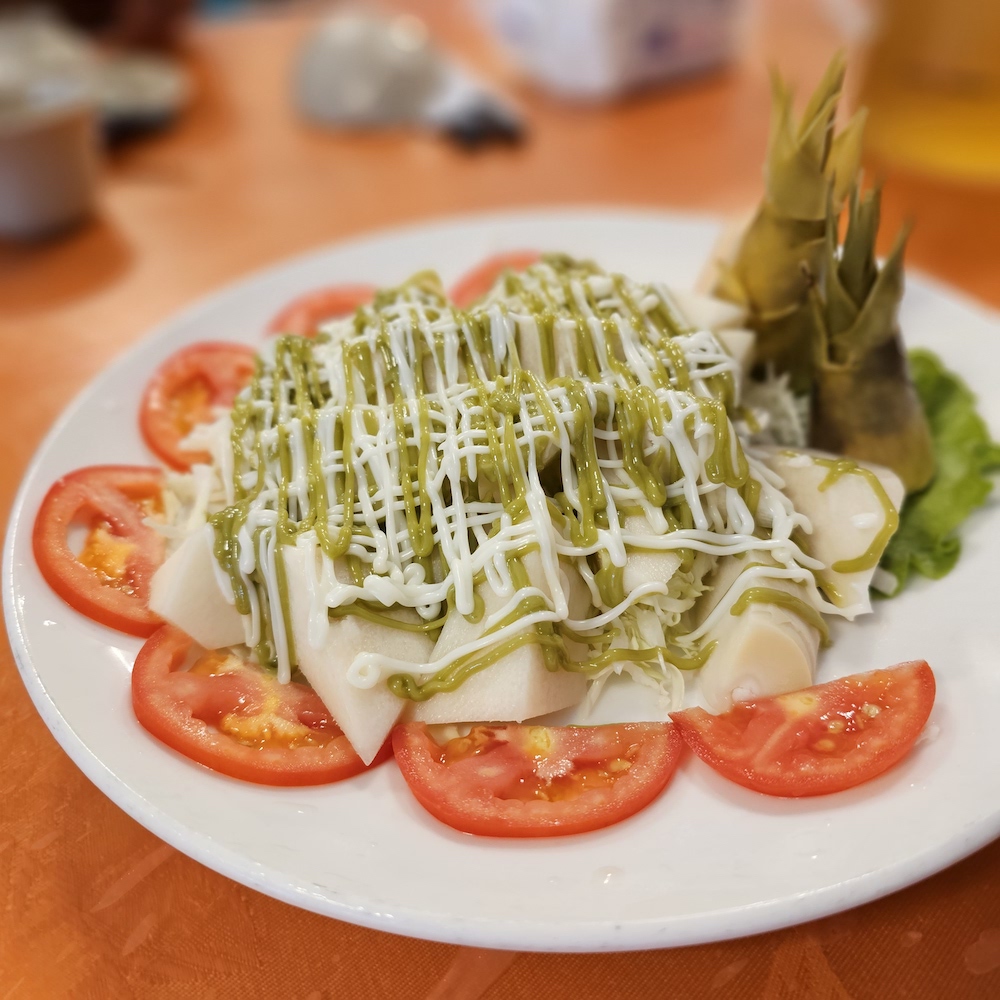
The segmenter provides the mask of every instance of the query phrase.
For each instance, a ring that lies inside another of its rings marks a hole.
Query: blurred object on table
[[[297,93],[301,108],[310,118],[325,123],[353,126],[391,125],[419,120],[423,108],[440,83],[441,63],[431,46],[426,27],[416,18],[405,16],[388,19],[358,12],[331,17],[310,34],[301,52],[297,72]]]
[[[188,17],[195,4],[195,0],[48,0],[43,4],[26,0],[0,0],[0,10],[19,10],[36,11],[43,8],[56,13],[68,23],[79,29],[99,34],[107,40],[124,47],[159,48],[171,46],[178,41]]]
[[[1000,0],[877,0],[870,5],[871,28],[859,101],[869,107],[867,142],[871,151],[879,160],[927,173],[973,181],[1000,183]],[[860,0],[837,0],[837,4],[858,9]]]
[[[189,102],[192,91],[191,77],[177,59],[155,53],[122,51],[106,55],[100,64],[95,83],[95,94],[100,113],[105,139],[114,145],[160,130],[171,125]]]
[[[101,47],[45,9],[16,7],[0,14],[0,236],[29,240],[55,234],[90,216],[96,206],[100,128],[110,143],[158,129],[171,122],[188,101],[190,86],[185,69],[173,58],[116,47]],[[187,5],[167,4],[174,12]]]
[[[110,16],[108,29],[110,37],[118,44],[128,47],[141,47],[166,48],[174,45],[180,40],[195,0],[99,0],[96,6],[108,9]],[[90,8],[95,6],[94,0],[70,0],[70,4]]]
[[[189,76],[177,58],[165,53],[138,50],[126,44],[129,39],[149,42],[174,37],[189,3],[185,0],[170,1],[159,7],[162,22],[144,14],[145,4],[64,3],[58,9],[0,2],[0,29],[7,58],[0,59],[0,76],[12,74],[35,82],[71,78],[88,93],[98,112],[99,122],[107,140],[112,143],[156,131],[171,123],[189,101],[191,84]],[[79,29],[63,20],[63,11],[68,16],[75,11],[77,23],[107,30],[107,44],[98,44]],[[123,20],[115,20],[115,9]]]
[[[492,141],[510,142],[519,139],[523,128],[515,111],[477,79],[433,46],[424,23],[411,15],[388,17],[358,10],[332,16],[309,35],[299,54],[295,83],[297,104],[307,117],[319,123],[341,127],[366,128],[414,124],[438,129],[468,148]]]
[[[743,0],[472,0],[498,38],[525,74],[544,88],[564,97],[583,99],[610,98],[644,85],[717,67],[732,59],[741,35],[742,14],[746,6]]]
[[[50,235],[90,216],[95,204],[98,156],[93,81],[95,62],[87,43],[65,29],[41,19],[10,16],[0,18],[0,236],[31,240]]]

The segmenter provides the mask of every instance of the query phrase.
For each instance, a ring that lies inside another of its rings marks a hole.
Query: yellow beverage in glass
[[[864,77],[860,90],[860,103],[868,105],[870,116],[866,132],[867,147],[880,160],[924,172],[975,181],[1000,183],[1000,0],[883,0],[875,5],[876,29],[867,53]]]

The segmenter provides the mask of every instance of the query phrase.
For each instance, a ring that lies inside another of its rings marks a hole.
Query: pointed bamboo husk
[[[884,264],[879,268],[874,251],[880,216],[880,193],[877,189],[861,195],[857,186],[851,190],[847,229],[842,249],[838,252],[837,225],[839,213],[830,206],[826,224],[824,282],[809,293],[817,345],[811,415],[810,445],[889,467],[900,476],[909,493],[927,486],[935,470],[929,425],[911,379],[898,323],[898,312],[904,284],[903,261],[907,232],[901,233]]]
[[[750,326],[757,332],[756,360],[790,374],[793,388],[801,390],[809,388],[815,347],[814,321],[809,304],[810,289],[821,279],[825,253],[825,229],[831,189],[835,207],[840,206],[859,168],[865,112],[860,110],[839,134],[835,134],[835,118],[845,76],[845,59],[842,54],[833,59],[798,123],[794,119],[792,91],[776,74],[772,76],[772,123],[765,168],[765,196],[728,260],[718,261],[713,293],[747,308]]]

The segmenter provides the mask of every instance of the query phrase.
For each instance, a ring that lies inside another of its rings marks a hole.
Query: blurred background
[[[970,199],[994,212],[1000,179],[1000,4],[985,0],[394,0],[377,5],[309,0],[67,0],[37,4],[0,0],[0,280],[15,260],[28,259],[37,269],[62,256],[60,241],[96,240],[101,226],[106,257],[132,221],[154,221],[157,205],[169,211],[172,225],[193,227],[181,241],[186,253],[210,256],[204,280],[219,280],[258,260],[259,242],[224,247],[230,232],[205,244],[198,229],[213,215],[268,230],[268,258],[375,223],[469,208],[558,201],[627,202],[731,210],[753,202],[766,135],[766,73],[776,67],[805,93],[838,46],[850,51],[849,104],[869,106],[867,149],[873,173],[913,175],[914,191],[945,190],[961,212]],[[0,310],[34,304],[29,287],[0,296]],[[138,214],[121,205],[142,194],[148,199]],[[438,184],[445,162],[461,183]],[[406,179],[375,191],[378,176]],[[308,204],[292,227],[288,215]]]

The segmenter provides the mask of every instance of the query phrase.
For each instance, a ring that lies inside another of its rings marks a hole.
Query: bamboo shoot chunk
[[[562,584],[567,597],[568,617],[573,620],[579,621],[590,617],[592,607],[590,591],[575,565],[569,559],[560,559],[560,570],[562,577]],[[568,659],[573,662],[582,662],[587,660],[591,654],[588,644],[565,638],[564,645]]]
[[[531,372],[544,381],[546,376],[542,352],[541,338],[537,321],[533,316],[525,315],[518,315],[516,343],[520,366],[525,370]]]
[[[760,587],[806,601],[808,596],[802,583],[772,577],[748,564],[752,561],[745,556],[729,556],[721,558],[707,590],[696,606],[692,618],[694,627],[700,626],[724,603],[726,608],[704,638],[705,643],[714,642],[715,646],[699,675],[699,689],[709,710],[719,713],[728,710],[734,702],[778,694],[810,686],[814,678],[820,640],[819,631],[791,608],[764,600],[752,601],[743,609],[736,602],[750,588]],[[735,604],[740,614],[730,613]],[[759,556],[752,560],[759,565]]]
[[[331,619],[324,641],[318,648],[310,645],[309,626],[312,605],[311,569],[306,561],[316,558],[311,547],[283,546],[292,633],[300,668],[366,765],[376,756],[406,704],[381,682],[370,688],[357,687],[348,678],[348,672],[357,655],[374,652],[413,664],[415,672],[431,658],[434,642],[424,634],[369,621],[353,615],[344,615]],[[420,619],[409,609],[395,608],[386,610],[386,615],[413,623]]]
[[[528,644],[464,680],[454,691],[439,693],[422,702],[412,702],[406,713],[406,719],[431,724],[473,722],[519,722],[575,705],[584,698],[587,684],[582,674],[559,669],[552,671],[546,670],[538,645]]]
[[[705,589],[689,613],[690,629],[694,630],[703,624],[747,569],[749,561],[745,555],[719,557],[708,577]]]
[[[715,713],[725,712],[736,702],[777,695],[813,685],[819,645],[819,633],[792,611],[776,604],[752,604],[740,615],[727,614],[710,636],[718,644],[701,670],[699,688],[708,708]]]
[[[542,344],[542,338],[536,318],[530,315],[518,313],[516,343],[519,363],[522,368],[533,373],[545,383],[550,375],[554,377],[579,377],[577,338],[578,328],[574,321],[564,316],[557,316],[551,327],[553,372],[546,373]]]
[[[747,310],[740,305],[711,296],[688,290],[671,289],[670,294],[688,324],[695,329],[706,329],[717,332],[723,330],[743,327],[747,319]]]
[[[827,566],[817,582],[848,620],[871,611],[869,587],[880,557],[888,541],[905,493],[901,480],[890,469],[866,463],[851,463],[841,466],[830,464],[842,461],[836,457],[817,452],[796,452],[774,450],[766,454],[764,462],[785,481],[783,491],[798,511],[808,517],[813,530],[807,537],[808,552]]]
[[[667,584],[681,564],[681,559],[675,550],[665,549],[644,549],[636,545],[628,545],[627,550],[627,560],[623,575],[624,592],[629,593],[637,587],[646,584],[656,582]],[[623,532],[632,535],[646,535],[654,538],[655,534],[645,515],[631,515],[623,518]]]
[[[561,316],[554,322],[552,331],[555,360],[555,371],[556,377],[565,377],[578,378],[583,370],[577,348],[578,328],[576,322]]]
[[[152,577],[149,604],[151,610],[186,633],[206,649],[216,649],[242,643],[245,638],[243,618],[226,596],[219,582],[213,551],[214,537],[212,526],[206,524],[183,541]]]
[[[406,712],[409,719],[431,723],[451,723],[475,721],[518,721],[564,708],[581,701],[587,684],[582,675],[562,670],[551,671],[547,668],[542,648],[538,643],[529,641],[505,654],[494,663],[471,675],[453,691],[437,693],[424,702],[417,702]],[[483,636],[490,619],[510,603],[510,598],[499,595],[484,581],[476,589],[485,609],[478,621],[471,621],[456,612],[448,615],[433,652],[433,660],[439,660]],[[531,583],[552,600],[539,553],[534,551],[524,557],[523,564]],[[564,565],[559,568],[570,586],[568,601],[579,607],[579,596],[574,597],[569,569],[575,573],[575,567]]]

